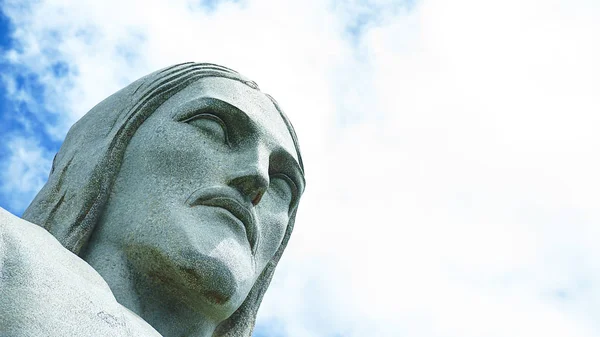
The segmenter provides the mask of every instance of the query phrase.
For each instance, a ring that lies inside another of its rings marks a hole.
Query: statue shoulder
[[[0,207],[0,261],[12,261],[12,265],[17,265],[28,260],[37,261],[49,260],[49,256],[60,261],[67,259],[70,252],[63,247],[53,235],[43,228],[37,225],[20,218]]]
[[[3,249],[13,245],[21,245],[29,241],[37,241],[46,239],[47,240],[53,238],[51,234],[41,227],[31,223],[16,216],[1,207],[0,208],[0,243],[0,257],[2,253],[6,254]]]
[[[45,269],[50,269],[57,272],[62,272],[66,275],[73,274],[90,285],[98,287],[110,293],[109,287],[98,273],[83,260],[62,246],[58,240],[44,228],[13,215],[4,209],[0,207],[0,261],[10,261],[13,268],[20,267],[19,273],[29,268],[38,270]]]
[[[26,221],[12,214],[6,210],[0,207],[0,272],[4,270],[3,265],[12,255],[20,250],[19,248],[31,240],[38,241],[40,238],[50,234],[42,228]]]
[[[55,237],[43,228],[20,218],[0,208],[0,336],[160,336],[153,328],[140,318],[120,305],[115,299],[109,287],[99,274],[83,260],[62,246]]]

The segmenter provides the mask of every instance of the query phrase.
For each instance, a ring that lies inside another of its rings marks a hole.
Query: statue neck
[[[178,296],[173,284],[159,275],[149,275],[147,271],[137,270],[129,260],[125,251],[116,244],[109,242],[99,242],[98,236],[91,236],[88,247],[81,257],[101,275],[110,287],[117,301],[123,306],[139,316],[164,336],[183,336],[206,337],[212,336],[219,322],[212,320],[204,315],[198,309],[185,304],[186,299]]]

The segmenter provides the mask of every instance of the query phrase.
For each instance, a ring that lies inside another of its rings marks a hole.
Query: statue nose
[[[268,175],[264,174],[257,168],[256,169],[248,170],[242,173],[230,181],[229,185],[240,192],[248,202],[255,206],[259,203],[269,184]]]

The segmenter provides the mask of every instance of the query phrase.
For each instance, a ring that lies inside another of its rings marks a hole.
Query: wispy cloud
[[[296,229],[260,311],[257,334],[267,336],[598,336],[600,305],[597,239],[600,235],[599,159],[600,63],[600,5],[594,0],[519,1],[429,0],[420,2],[368,1],[230,1],[205,3],[182,1],[7,1],[2,6],[14,25],[14,46],[3,58],[14,70],[3,75],[7,86],[19,76],[33,79],[35,90],[14,86],[33,113],[26,120],[42,121],[46,138],[35,140],[36,132],[12,132],[7,141],[11,155],[1,160],[6,169],[2,188],[26,204],[49,168],[48,142],[61,139],[70,125],[100,100],[142,75],[168,65],[189,60],[221,63],[257,81],[263,90],[276,97],[296,125],[306,164],[308,187],[299,212]],[[19,179],[21,170],[30,173]]]
[[[49,153],[42,148],[36,139],[30,139],[17,136],[10,138],[9,142],[5,145],[7,148],[7,155],[0,163],[0,178],[2,181],[0,188],[5,196],[11,196],[6,205],[1,205],[12,209],[22,210],[28,205],[32,195],[41,189],[45,182],[51,167],[51,162],[53,154]]]

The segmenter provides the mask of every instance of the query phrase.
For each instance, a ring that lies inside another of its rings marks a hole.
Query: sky
[[[98,102],[145,74],[170,65],[187,61],[218,63],[239,71],[277,99],[294,125],[301,145],[307,183],[292,237],[260,309],[254,337],[305,337],[404,336],[437,337],[600,336],[600,132],[600,2],[596,0],[423,0],[401,1],[377,0],[230,1],[148,0],[1,0],[0,11],[0,206],[19,216],[46,181],[53,158],[70,126]]]

